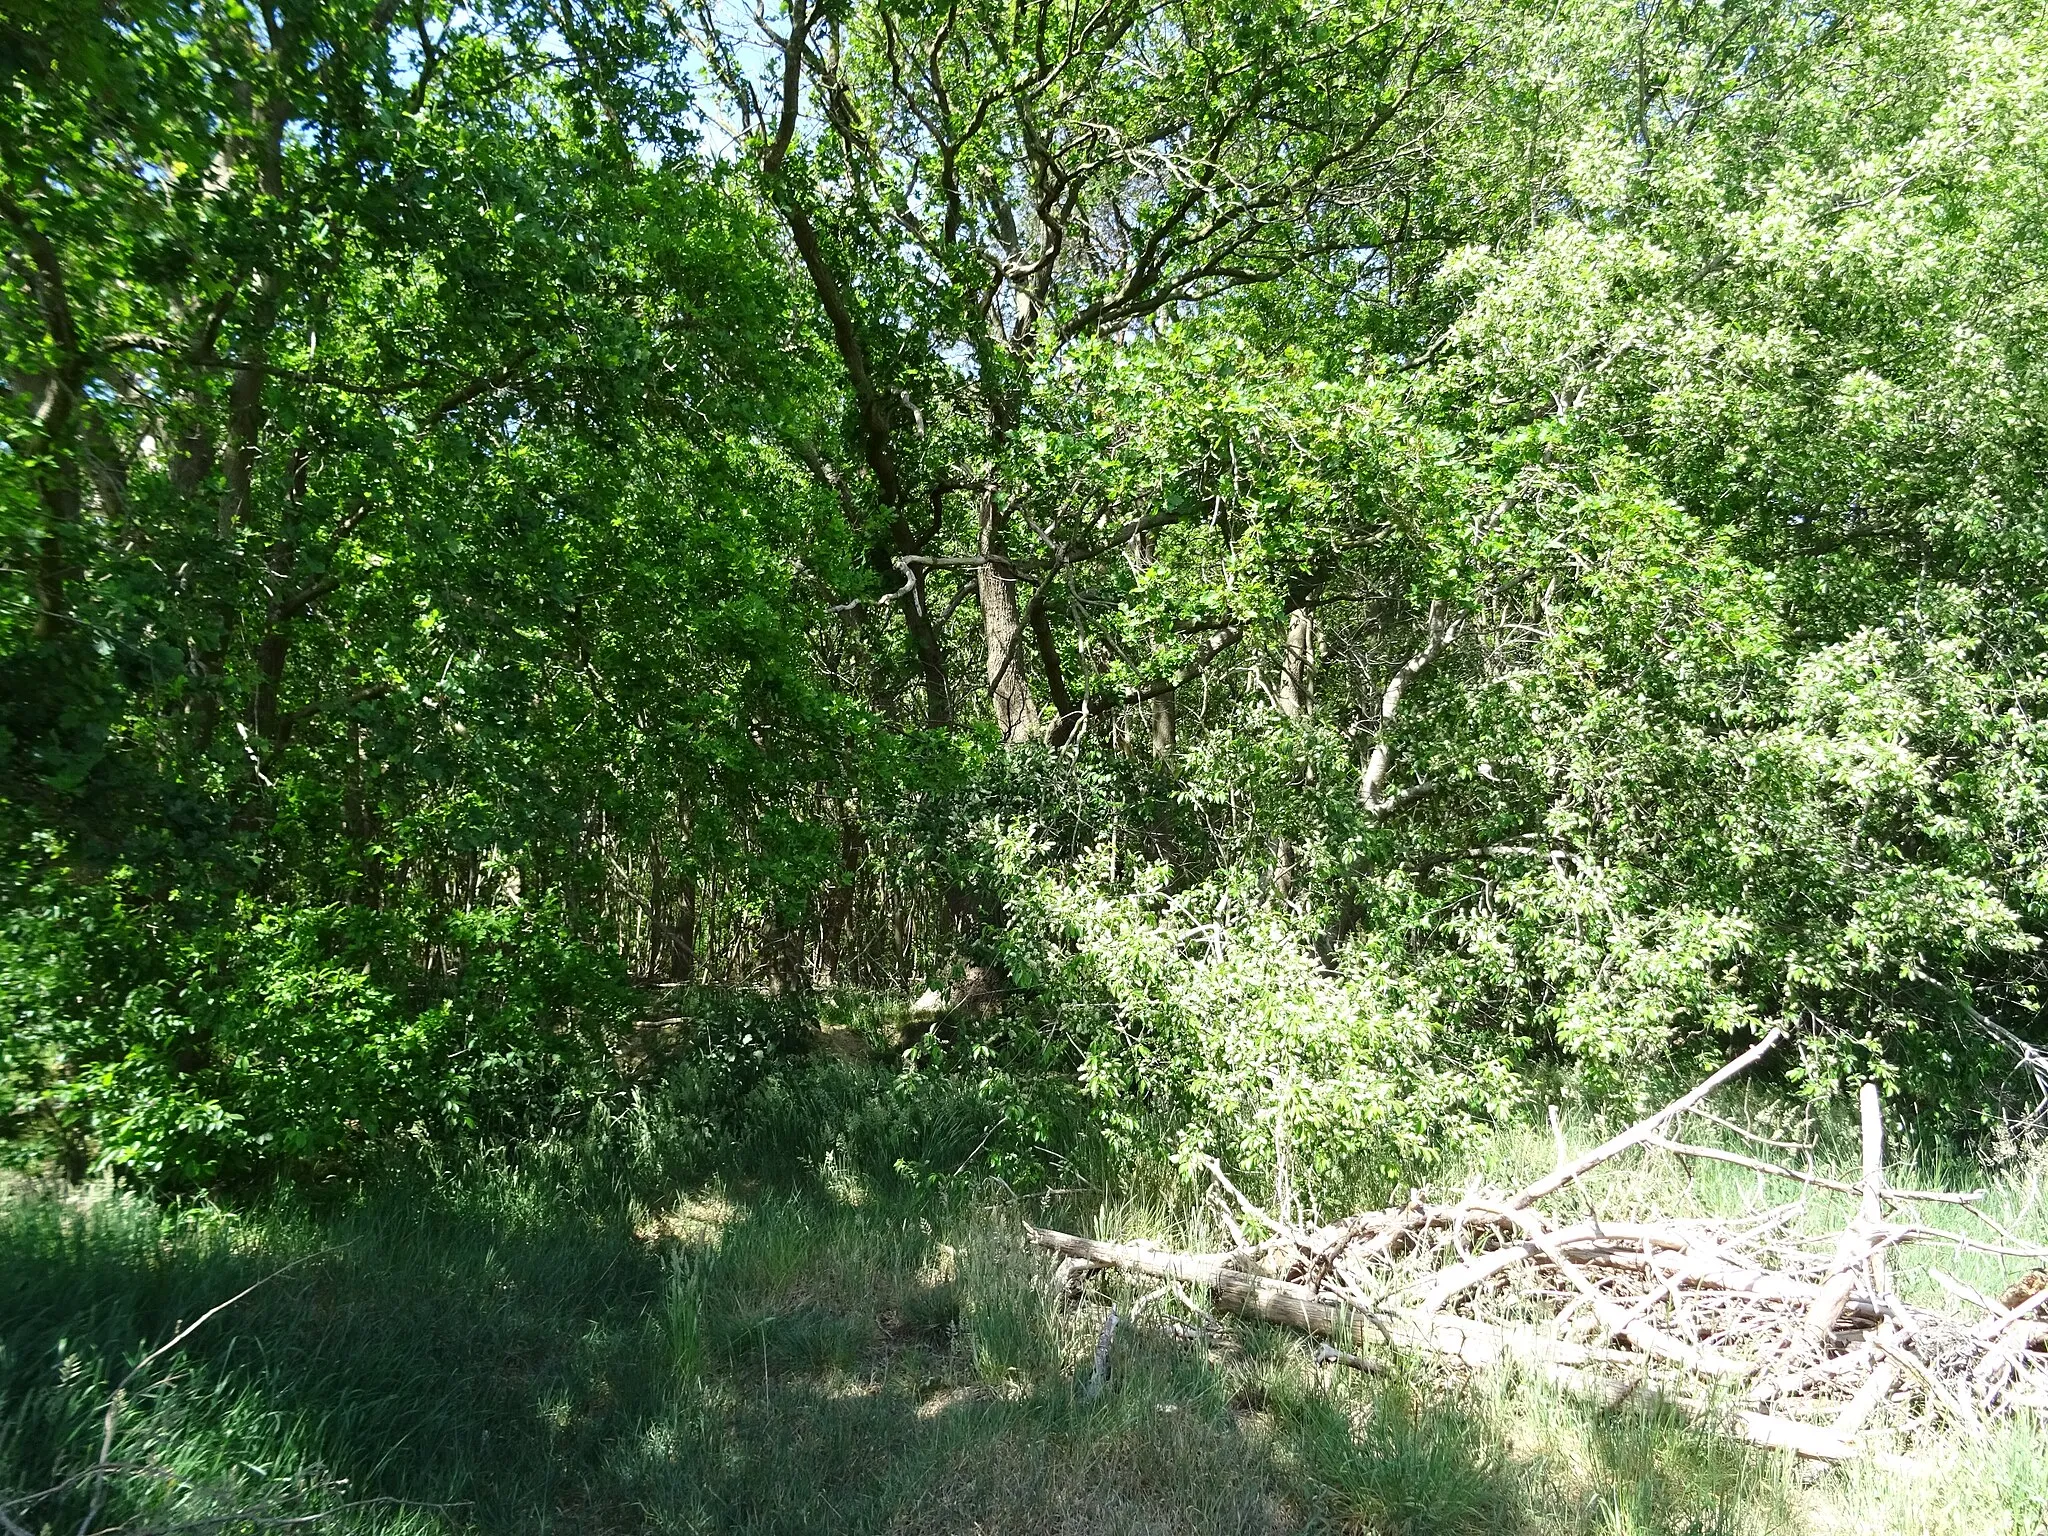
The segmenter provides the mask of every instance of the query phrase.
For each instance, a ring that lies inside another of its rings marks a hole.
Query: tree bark
[[[1171,758],[1177,744],[1176,694],[1169,690],[1156,696],[1150,701],[1151,715],[1151,747],[1155,757],[1162,759]]]
[[[862,454],[875,483],[878,497],[889,515],[888,552],[896,558],[921,553],[906,517],[906,489],[897,460],[888,409],[871,373],[855,315],[845,289],[828,258],[820,232],[792,190],[776,178],[772,195],[830,324],[835,346],[852,388],[859,417]],[[900,604],[927,697],[927,718],[936,726],[950,725],[953,719],[942,649],[926,603],[922,568],[908,570],[909,592]],[[886,558],[875,562],[886,585],[898,573]]]
[[[954,720],[943,647],[930,612],[923,567],[912,567],[908,576],[910,591],[900,605],[912,645],[927,703],[927,719],[932,726],[949,726]],[[899,515],[891,524],[892,547],[898,555],[918,553],[906,523]]]
[[[293,455],[291,479],[283,523],[266,562],[267,588],[273,595],[267,608],[264,629],[257,648],[257,679],[253,711],[256,734],[272,746],[282,746],[291,724],[280,709],[283,679],[291,645],[291,625],[316,598],[312,589],[287,596],[286,589],[296,569],[310,460],[310,451],[302,442]]]
[[[854,806],[844,807],[840,824],[840,872],[821,898],[819,970],[826,984],[835,984],[843,980],[845,953],[852,930],[859,890],[860,868],[868,852],[867,842]]]
[[[218,537],[225,546],[252,511],[254,471],[267,421],[263,366],[268,361],[270,340],[282,306],[283,281],[275,270],[265,265],[253,275],[254,298],[241,327],[235,355],[253,365],[235,370],[230,384],[227,432],[221,458],[227,486],[219,508]],[[280,91],[255,104],[244,89],[243,100],[249,115],[248,134],[255,147],[258,181],[264,195],[280,205],[285,201],[282,161],[282,140],[290,105]],[[285,55],[294,49],[289,30],[273,40],[271,48],[250,52],[268,54],[265,62],[282,74],[287,67]]]
[[[1038,722],[1025,673],[1024,624],[1016,593],[1016,581],[1006,553],[1001,505],[993,491],[983,493],[980,511],[980,549],[986,561],[977,571],[986,655],[986,675],[992,710],[1003,742],[1013,744],[1032,739]]]
[[[672,955],[670,968],[674,981],[693,984],[697,979],[698,963],[698,880],[692,869],[683,875],[679,883],[679,902],[677,916],[671,930]]]
[[[1284,718],[1298,725],[1309,719],[1312,701],[1313,624],[1308,607],[1298,604],[1289,610],[1283,649],[1278,705]],[[1292,839],[1282,835],[1276,849],[1274,885],[1283,901],[1293,896],[1299,876],[1300,851]]]
[[[32,479],[43,514],[43,530],[36,544],[34,583],[37,608],[34,636],[39,642],[55,641],[64,630],[68,617],[67,576],[72,557],[66,543],[78,521],[83,502],[77,451],[76,412],[85,381],[85,356],[62,265],[54,244],[36,224],[29,212],[0,190],[0,211],[28,256],[28,279],[54,356],[51,370],[34,381],[34,420],[39,440],[31,446]]]
[[[1290,610],[1283,652],[1279,706],[1283,715],[1291,721],[1305,721],[1310,713],[1312,698],[1313,624],[1308,608],[1299,606]]]

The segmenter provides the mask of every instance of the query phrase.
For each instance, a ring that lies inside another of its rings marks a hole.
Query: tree
[[[847,447],[857,454],[875,525],[874,560],[913,640],[933,721],[952,716],[931,584],[939,573],[973,582],[982,617],[982,675],[1001,737],[1019,742],[1041,729],[1027,656],[1053,708],[1049,739],[1060,745],[1106,704],[1069,679],[1060,591],[1175,520],[1163,512],[1079,520],[1032,484],[1021,437],[1044,402],[1072,382],[1076,348],[1128,342],[1231,294],[1341,254],[1366,292],[1386,285],[1409,247],[1446,239],[1421,203],[1434,171],[1434,142],[1473,54],[1472,29],[1431,5],[1150,7],[1113,2],[1088,9],[1041,4],[813,9],[798,3],[770,39],[779,65],[771,82],[748,78],[741,44],[705,8],[688,34],[735,109],[735,134],[784,225],[829,324],[851,401]],[[838,487],[854,483],[845,466],[806,446],[806,457]],[[1158,676],[1147,700],[1172,692]]]

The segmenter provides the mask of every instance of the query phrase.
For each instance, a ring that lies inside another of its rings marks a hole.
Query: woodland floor
[[[2040,1532],[2048,1505],[2048,1436],[2028,1428],[1918,1448],[1914,1468],[1812,1470],[1652,1412],[1594,1410],[1513,1378],[1462,1379],[1419,1367],[1381,1379],[1314,1363],[1298,1335],[1228,1322],[1213,1344],[1180,1342],[1154,1325],[1118,1331],[1103,1391],[1087,1392],[1102,1309],[1062,1304],[1018,1234],[1023,1216],[1105,1233],[1187,1238],[1200,1219],[1162,1182],[1149,1192],[1087,1187],[1021,1201],[998,1186],[940,1195],[840,1164],[748,1154],[752,1167],[662,1145],[685,1122],[638,1114],[602,1138],[436,1172],[322,1208],[299,1199],[239,1212],[159,1206],[105,1187],[16,1182],[0,1198],[0,1497],[40,1487],[91,1461],[110,1381],[145,1349],[250,1283],[274,1275],[152,1370],[122,1411],[106,1523],[158,1529],[261,1505],[277,1517],[327,1510],[316,1531],[1193,1532]],[[2018,1162],[1997,1180],[1995,1202],[2038,1236],[2041,1164]],[[1637,1172],[1666,1199],[1739,1204],[1747,1186]],[[1476,1150],[1473,1166],[1534,1162],[1550,1154],[1548,1131],[1523,1130]],[[834,1060],[845,1104],[881,1088],[880,1068]],[[79,1528],[77,1499],[22,1515],[27,1530]]]

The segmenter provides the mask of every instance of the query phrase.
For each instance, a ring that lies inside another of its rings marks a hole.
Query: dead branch
[[[1723,1149],[1676,1142],[1654,1133],[1644,1139],[1646,1144],[1677,1156],[1715,1161],[1745,1168],[1773,1177],[1839,1193],[1861,1195],[1864,1186],[1804,1172]],[[1902,1204],[1924,1201],[1967,1205],[1983,1200],[1986,1191],[1951,1192],[1916,1190],[1895,1190],[1887,1187],[1879,1191],[1883,1199]]]
[[[2048,1409],[2048,1286],[2008,1291],[2003,1303],[1936,1270],[1933,1281],[1972,1310],[1967,1316],[1935,1311],[1900,1296],[1887,1269],[1889,1249],[1928,1242],[2028,1260],[2048,1255],[2022,1243],[1990,1244],[1922,1224],[1884,1221],[1883,1204],[1935,1200],[1966,1205],[1982,1195],[1889,1189],[1884,1176],[1884,1130],[1874,1084],[1862,1092],[1863,1177],[1854,1184],[1668,1138],[1662,1131],[1777,1045],[1776,1030],[1680,1098],[1511,1196],[1471,1188],[1455,1203],[1430,1203],[1418,1188],[1402,1206],[1359,1213],[1306,1232],[1273,1217],[1211,1163],[1211,1194],[1238,1244],[1229,1253],[1187,1253],[1027,1227],[1031,1241],[1060,1256],[1063,1278],[1107,1268],[1168,1282],[1188,1305],[1187,1286],[1203,1289],[1213,1310],[1299,1330],[1325,1340],[1317,1359],[1378,1368],[1381,1351],[1478,1369],[1507,1364],[1607,1406],[1653,1399],[1705,1418],[1745,1441],[1831,1462],[1884,1449],[1925,1424],[1948,1421],[1975,1436],[2000,1417]],[[1856,1214],[1838,1234],[1798,1235],[1787,1227],[1806,1207],[1801,1202],[1729,1221],[1644,1214],[1556,1223],[1535,1203],[1637,1147],[1726,1162],[1791,1182],[1859,1197]],[[1232,1209],[1275,1234],[1248,1245]]]
[[[1435,663],[1446,646],[1456,636],[1457,625],[1449,620],[1447,603],[1435,598],[1428,609],[1424,646],[1395,672],[1386,685],[1381,703],[1379,728],[1381,737],[1371,750],[1360,780],[1360,799],[1367,812],[1381,818],[1420,799],[1430,791],[1428,781],[1422,781],[1389,797],[1383,793],[1391,762],[1391,743],[1386,737],[1397,716],[1407,689]]]
[[[1781,1029],[1773,1029],[1754,1047],[1720,1069],[1692,1091],[1574,1161],[1526,1187],[1510,1199],[1509,1205],[1516,1209],[1527,1207],[1643,1141],[1708,1097],[1716,1089],[1748,1069],[1773,1049],[1786,1033]]]

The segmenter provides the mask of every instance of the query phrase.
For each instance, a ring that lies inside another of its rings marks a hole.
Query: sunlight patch
[[[962,1386],[943,1389],[920,1403],[915,1410],[915,1415],[919,1420],[928,1421],[938,1417],[951,1408],[973,1400],[980,1395],[974,1387]]]
[[[703,1245],[717,1240],[736,1214],[736,1208],[723,1195],[705,1194],[690,1197],[668,1210],[642,1217],[634,1226],[634,1235],[639,1241],[651,1243],[673,1241],[689,1245]]]

